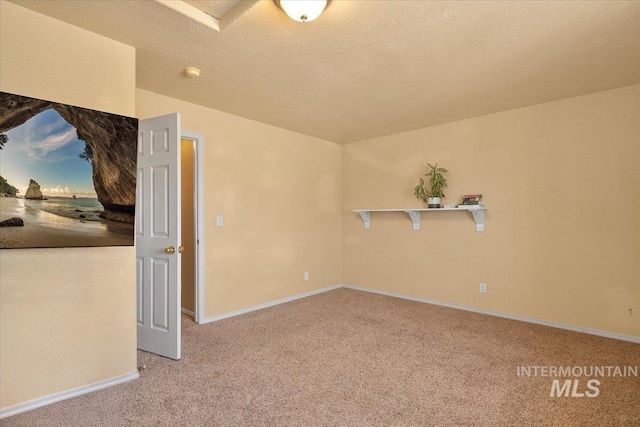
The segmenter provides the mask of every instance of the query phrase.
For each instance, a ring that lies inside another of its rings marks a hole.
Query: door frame
[[[194,255],[195,253],[194,290],[195,299],[194,304],[194,321],[199,324],[204,323],[205,315],[204,305],[205,291],[204,253],[205,247],[204,222],[204,138],[202,134],[182,130],[181,135],[181,139],[186,139],[194,141],[194,192],[193,196],[194,204]]]

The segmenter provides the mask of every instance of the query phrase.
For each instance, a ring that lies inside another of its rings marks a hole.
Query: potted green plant
[[[447,186],[447,181],[443,174],[448,172],[448,170],[444,168],[438,167],[437,162],[435,165],[427,164],[429,171],[424,175],[429,177],[428,188],[425,187],[425,182],[423,178],[419,178],[419,184],[414,189],[414,195],[420,200],[428,204],[428,208],[440,208],[441,198],[444,198],[443,188]]]

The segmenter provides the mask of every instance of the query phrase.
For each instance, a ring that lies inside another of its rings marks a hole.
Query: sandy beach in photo
[[[134,242],[134,217],[136,192],[137,130],[138,119],[0,91],[0,218],[0,222],[15,217],[24,221],[24,226],[0,227],[0,248],[119,246],[132,246]]]
[[[108,221],[86,221],[68,218],[38,209],[30,205],[29,200],[11,197],[0,197],[0,221],[15,217],[21,218],[24,222],[24,227],[0,227],[0,248],[35,248],[69,246],[83,247],[92,246],[124,246],[133,244],[133,225]]]

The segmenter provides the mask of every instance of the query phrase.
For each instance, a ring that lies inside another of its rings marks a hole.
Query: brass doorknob
[[[176,250],[175,252],[175,247],[171,246],[164,249],[165,253],[170,254],[175,254]]]
[[[178,253],[182,253],[184,252],[184,248],[183,246],[179,246],[178,249]]]

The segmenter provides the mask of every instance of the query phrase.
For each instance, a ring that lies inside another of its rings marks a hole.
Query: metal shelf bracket
[[[415,231],[419,231],[420,229],[420,212],[418,211],[407,210],[406,213],[408,213],[411,219],[413,226],[413,230]]]
[[[484,210],[470,210],[476,225],[475,228],[476,232],[484,232],[484,219],[485,215],[484,214]]]
[[[364,228],[366,229],[370,229],[370,212],[368,211],[361,211],[357,212],[359,213],[364,223]]]

